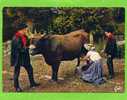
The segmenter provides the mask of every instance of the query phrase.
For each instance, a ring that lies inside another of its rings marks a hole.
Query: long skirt
[[[87,82],[88,82],[96,84],[101,84],[105,82],[104,79],[103,75],[103,71],[102,64],[100,60],[96,61],[90,64],[90,66],[85,70],[80,70],[81,75],[80,73],[80,75],[81,79]]]

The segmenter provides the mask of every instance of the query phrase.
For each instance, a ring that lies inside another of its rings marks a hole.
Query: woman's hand
[[[111,58],[111,55],[108,55],[109,58]]]

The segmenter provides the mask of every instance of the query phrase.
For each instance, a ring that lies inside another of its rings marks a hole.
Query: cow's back
[[[71,60],[80,56],[82,47],[83,47],[83,43],[84,44],[86,39],[87,33],[81,30],[80,31],[72,32],[65,35],[51,35],[46,37],[46,39],[48,42],[47,48],[49,48],[46,51],[46,55],[49,55],[46,57],[48,61],[49,63],[49,60],[51,60],[50,62],[55,62],[57,60]]]
[[[80,56],[82,47],[83,47],[84,42],[85,44],[86,34],[88,34],[83,31],[79,31],[78,33],[78,30],[75,34],[75,32],[68,33],[70,34],[62,35],[53,35],[50,39],[52,40],[52,44],[55,51],[57,49],[59,53],[60,54],[62,54],[59,56],[64,58],[62,59],[66,59],[70,60],[68,59],[73,59],[79,56]]]
[[[78,31],[72,32],[68,34],[64,35],[63,45],[64,49],[68,51],[72,51],[75,52],[80,50],[82,46],[86,41],[86,39],[87,33],[82,30],[80,30]]]

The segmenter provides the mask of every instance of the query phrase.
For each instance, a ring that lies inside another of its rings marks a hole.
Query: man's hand
[[[104,48],[103,51],[102,49],[100,53],[103,54],[104,52]]]
[[[34,38],[34,35],[32,33],[29,38],[32,39]]]

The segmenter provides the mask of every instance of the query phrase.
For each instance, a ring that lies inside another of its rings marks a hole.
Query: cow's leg
[[[60,63],[56,63],[52,65],[52,79],[53,81],[57,81],[58,79],[58,72]]]
[[[77,60],[77,66],[81,65],[80,64],[80,57],[78,57]]]
[[[75,75],[77,72],[77,68],[80,64],[80,57],[77,58],[77,63],[76,67],[74,71]]]

